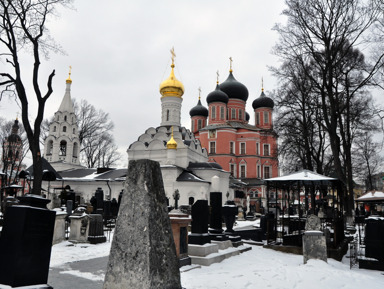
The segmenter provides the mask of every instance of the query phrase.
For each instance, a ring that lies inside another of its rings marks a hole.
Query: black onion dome
[[[244,101],[247,101],[248,97],[248,90],[246,86],[236,80],[233,75],[231,71],[228,77],[224,82],[220,84],[220,89],[227,94],[229,98],[240,99]]]
[[[274,101],[270,98],[265,95],[263,91],[262,91],[261,95],[256,99],[253,101],[252,106],[255,109],[262,107],[274,108]]]
[[[11,134],[7,139],[8,142],[14,142],[12,143],[21,142],[21,139],[19,135],[15,134]]]
[[[246,112],[246,121],[249,121],[250,120],[250,116],[248,112]]]
[[[208,117],[208,109],[202,105],[200,100],[199,98],[197,105],[191,109],[189,113],[191,117],[197,116],[201,116]]]
[[[12,126],[12,129],[11,134],[7,137],[8,142],[21,142],[21,139],[19,135],[18,136],[19,124],[17,118]]]
[[[219,85],[217,83],[216,89],[208,94],[206,100],[208,104],[213,102],[217,102],[228,103],[229,98],[227,94],[221,90]]]

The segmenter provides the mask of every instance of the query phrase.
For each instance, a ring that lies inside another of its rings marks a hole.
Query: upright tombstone
[[[89,217],[89,222],[88,241],[92,244],[96,244],[106,242],[106,237],[104,234],[103,216],[98,214],[90,214]]]
[[[36,195],[26,195],[20,198],[20,204],[7,208],[0,240],[0,284],[11,286],[13,288],[21,287],[30,288],[52,288],[47,284],[55,218],[56,213],[47,209],[46,206],[49,200]]]
[[[321,225],[320,218],[315,215],[311,215],[307,217],[304,235],[303,236],[303,250],[304,264],[306,264],[309,259],[319,259],[327,262],[327,253],[326,238],[324,234],[321,230]]]
[[[96,191],[95,193],[96,203],[96,208],[94,208],[93,213],[96,214],[102,214],[103,216],[104,200],[104,194],[103,190],[99,187]]]
[[[220,192],[211,192],[210,195],[211,214],[210,215],[210,224],[209,233],[211,237],[211,240],[222,241],[226,240],[228,239],[223,232],[222,225],[222,193]]]
[[[208,200],[197,200],[192,206],[192,216],[191,229],[191,233],[188,240],[190,244],[202,245],[211,242],[210,237],[208,233],[209,209],[208,204]]]
[[[103,289],[110,289],[140,288],[145,289],[181,289],[179,266],[179,261],[176,254],[176,250],[166,204],[166,198],[164,190],[162,176],[159,163],[151,160],[130,160],[124,194],[122,199],[112,244]]]

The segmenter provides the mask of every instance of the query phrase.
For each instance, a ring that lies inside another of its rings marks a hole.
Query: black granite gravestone
[[[211,240],[218,240],[222,241],[228,239],[223,232],[222,225],[222,193],[220,192],[211,192],[210,195],[210,203],[211,207],[210,224],[209,233],[211,237]]]
[[[93,212],[97,214],[103,214],[104,200],[104,194],[103,190],[99,187],[96,191],[95,193],[96,203],[96,211],[95,208]]]
[[[53,235],[56,212],[46,209],[46,206],[50,201],[39,196],[32,195],[28,195],[24,197],[20,197],[20,204],[15,206],[9,207],[4,220],[4,224],[0,240],[0,284],[16,287],[39,285],[43,285],[47,283]],[[43,288],[52,288],[46,284]]]
[[[382,219],[366,218],[365,241],[366,246],[365,251],[365,256],[371,258],[377,259],[379,261],[384,263],[384,220]]]
[[[234,202],[235,201],[227,201],[225,205],[222,208],[222,210],[226,225],[226,231],[224,232],[232,233],[234,232],[233,227],[233,226],[235,222],[237,213],[238,213],[238,209]]]
[[[192,206],[192,213],[191,232],[188,239],[189,244],[202,245],[206,243],[210,243],[210,238],[208,232],[209,211],[208,202],[207,200],[197,200]]]
[[[114,197],[111,201],[111,212],[112,218],[116,218],[118,214],[119,206],[117,201]]]
[[[103,203],[103,213],[104,223],[107,224],[107,223],[111,218],[112,217],[111,210],[111,201],[107,200],[106,199]]]

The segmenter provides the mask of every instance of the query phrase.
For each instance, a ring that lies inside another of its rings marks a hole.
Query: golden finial
[[[217,75],[217,84],[219,84],[219,71],[218,69],[216,73]]]
[[[264,88],[263,85],[264,87],[263,82],[263,76],[262,78],[262,92],[264,92]]]
[[[174,139],[173,134],[173,127],[172,125],[171,134],[171,138],[167,143],[167,149],[177,149],[177,143]]]
[[[234,71],[232,69],[232,61],[233,63],[232,57],[229,57],[230,63],[230,72]]]
[[[201,87],[198,88],[199,94],[199,101],[201,99],[201,95],[200,97],[201,93]]]
[[[176,55],[174,49],[174,47],[172,47],[172,49],[170,50],[172,57],[171,55],[172,63],[172,67],[174,67],[174,62]]]
[[[69,67],[69,75],[67,79],[66,78],[66,83],[72,83],[71,76],[71,71],[72,67],[70,65]]]

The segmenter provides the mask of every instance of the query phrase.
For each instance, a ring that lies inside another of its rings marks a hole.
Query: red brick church
[[[196,106],[190,110],[191,122],[191,130],[200,141],[202,146],[207,149],[210,162],[215,162],[221,165],[223,169],[229,171],[234,178],[240,180],[243,185],[242,189],[246,195],[250,195],[251,205],[257,200],[263,201],[265,207],[266,188],[263,184],[263,179],[278,177],[277,140],[277,135],[273,129],[273,110],[274,104],[273,100],[265,95],[263,87],[260,96],[252,102],[254,126],[249,123],[250,116],[246,111],[246,103],[249,95],[247,87],[235,79],[231,68],[227,79],[222,83],[217,82],[216,89],[208,94],[206,100],[208,105],[208,109],[201,104],[200,96]]]

